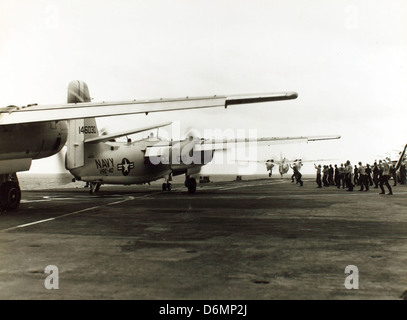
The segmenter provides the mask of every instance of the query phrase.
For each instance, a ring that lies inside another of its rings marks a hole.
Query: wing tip
[[[245,104],[263,102],[268,102],[284,100],[290,100],[295,99],[298,97],[298,93],[293,91],[294,92],[273,93],[242,96],[244,95],[231,96],[227,97],[225,101],[225,106],[232,105],[241,104]]]
[[[289,99],[294,99],[298,98],[298,93],[296,92],[289,92],[288,91],[287,96]]]

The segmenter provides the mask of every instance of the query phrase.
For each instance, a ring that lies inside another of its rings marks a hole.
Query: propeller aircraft
[[[287,158],[280,155],[280,160],[270,159],[263,161],[266,165],[266,169],[269,173],[269,177],[273,176],[272,175],[272,171],[275,164],[278,164],[279,168],[279,172],[282,179],[284,174],[288,173],[289,169],[295,167],[300,171],[302,167],[304,162],[314,162],[327,161],[332,159],[315,159],[317,160],[299,159],[291,160]],[[322,136],[318,137],[310,137],[307,141],[331,140],[341,138],[339,136]]]
[[[197,97],[191,97],[149,100],[134,100],[114,102],[92,102],[86,82],[76,80],[69,83],[68,90],[68,103],[55,105],[41,105],[33,104],[25,106],[9,106],[0,108],[0,210],[13,210],[18,208],[21,198],[21,191],[16,173],[30,170],[32,160],[45,158],[58,153],[66,144],[68,150],[66,160],[66,167],[75,175],[85,178],[82,174],[83,168],[92,155],[100,157],[92,160],[96,170],[109,173],[112,168],[115,172],[120,171],[123,177],[131,177],[130,173],[138,170],[139,161],[130,161],[124,151],[131,148],[131,144],[125,147],[109,146],[98,134],[94,118],[101,117],[135,114],[148,114],[152,112],[161,112],[220,107],[226,108],[233,105],[296,99],[299,95],[295,92],[271,93],[267,94]],[[106,152],[116,150],[113,162]],[[118,134],[125,135],[141,131],[138,129]],[[144,156],[143,150],[139,149],[138,157]],[[156,172],[158,167],[152,169],[155,176],[161,176]],[[146,148],[150,145],[144,142]]]
[[[130,134],[126,132],[112,134],[98,135],[97,123],[86,120],[85,126],[93,128],[91,133],[85,133],[84,148],[84,164],[78,167],[72,167],[69,160],[72,156],[70,151],[75,150],[73,146],[68,147],[66,167],[74,177],[74,181],[85,181],[91,188],[90,193],[98,192],[102,184],[119,184],[123,185],[142,184],[164,178],[166,182],[162,183],[162,191],[171,190],[172,177],[185,174],[185,185],[190,193],[195,193],[197,184],[196,179],[199,175],[202,167],[213,160],[214,152],[227,150],[235,144],[256,143],[266,143],[272,141],[287,140],[287,138],[268,137],[258,138],[229,138],[215,139],[201,138],[197,130],[190,129],[183,140],[167,140],[151,135],[146,138],[132,142],[130,138],[125,142],[119,142],[112,140]],[[172,123],[164,123],[151,127],[146,127],[133,130],[132,133],[140,132],[170,125]]]

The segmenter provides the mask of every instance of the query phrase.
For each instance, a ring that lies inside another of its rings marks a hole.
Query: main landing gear
[[[196,179],[189,176],[186,176],[185,185],[188,189],[188,192],[192,194],[196,192],[196,185],[197,187]]]
[[[191,193],[191,194],[196,192],[196,190],[197,184],[196,179],[186,175],[185,181],[184,185],[188,188],[188,192]],[[170,177],[167,181],[162,184],[162,190],[165,191],[171,191],[171,183],[168,181],[172,181]]]
[[[20,203],[21,197],[21,191],[17,177],[15,173],[11,174],[6,174],[0,175],[0,210],[13,210],[17,209]]]
[[[162,190],[164,191],[169,190],[167,191],[171,191],[171,183],[167,182],[166,184],[165,181],[162,185]]]
[[[100,188],[101,184],[102,183],[92,183],[91,181],[90,185],[90,189],[89,193],[92,194],[98,192]]]
[[[172,181],[172,175],[171,173],[169,174],[165,177],[165,181],[162,185],[162,190],[165,191],[171,191],[172,187],[171,183],[169,182]]]

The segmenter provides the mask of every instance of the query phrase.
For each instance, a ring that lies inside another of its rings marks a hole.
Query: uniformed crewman
[[[406,166],[403,162],[400,167],[400,183],[402,184],[406,184]]]
[[[368,179],[366,173],[366,167],[362,165],[362,162],[358,162],[359,166],[358,171],[359,177],[358,182],[359,180],[360,187],[359,191],[363,191],[365,187],[365,191],[367,191],[369,190]]]
[[[301,178],[302,176],[302,175],[299,170],[297,165],[295,163],[293,167],[292,165],[292,169],[294,170],[294,175],[298,184],[299,182],[301,186],[303,186],[303,182]]]
[[[331,185],[335,185],[334,178],[334,169],[330,163],[328,170],[328,184]]]
[[[387,187],[389,192],[388,195],[392,195],[392,189],[388,181],[389,181],[390,175],[390,167],[386,160],[384,158],[383,162],[381,161],[379,161],[379,171],[383,173],[381,173],[380,183],[380,187],[382,192],[379,194],[385,194],[385,191],[383,185],[387,185],[385,186]]]
[[[335,187],[336,185],[339,189],[340,187],[340,180],[339,175],[340,177],[339,169],[336,163],[334,166],[335,170],[334,168],[334,179]]]
[[[346,184],[348,188],[347,191],[353,191],[353,187],[354,188],[352,180],[353,168],[349,160],[348,159],[345,165],[345,178]]]
[[[328,180],[329,168],[327,165],[324,165],[322,170],[323,176],[322,178],[323,184],[326,188],[327,187],[329,186]]]
[[[318,167],[315,163],[314,166],[317,171],[316,180],[317,185],[318,183],[318,188],[322,188],[321,173],[321,165],[318,165]]]
[[[343,162],[339,168],[339,183],[338,188],[340,188],[341,184],[343,189],[345,188],[345,168]]]
[[[393,166],[393,163],[389,160],[390,171],[390,175],[393,179],[394,181],[393,186],[397,186],[397,171],[396,169],[394,164]]]
[[[371,169],[369,164],[367,162],[366,166],[365,171],[367,178],[369,186],[372,186],[373,184],[371,173],[372,173],[372,169]]]
[[[375,185],[374,189],[375,188],[378,188],[379,183],[380,179],[380,173],[378,165],[376,161],[374,162],[373,173],[373,182]]]
[[[296,164],[294,161],[293,165],[292,167],[290,163],[289,165],[291,169],[292,168],[293,169],[293,173],[291,177],[291,182],[294,182],[294,178],[296,179],[296,183],[298,184],[298,180],[296,174]]]
[[[353,174],[353,181],[354,185],[358,185],[360,183],[358,182],[359,176],[359,172],[357,167],[355,164],[353,171],[354,169]]]

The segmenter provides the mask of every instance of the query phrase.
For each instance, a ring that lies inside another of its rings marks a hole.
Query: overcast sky
[[[291,91],[299,92],[296,100],[213,109],[98,119],[98,124],[111,132],[171,120],[180,122],[181,128],[194,127],[201,132],[209,128],[257,129],[258,136],[294,136],[340,134],[343,138],[339,141],[266,147],[260,150],[260,157],[283,156],[292,157],[337,159],[336,164],[349,159],[355,165],[359,160],[372,163],[374,159],[389,154],[393,157],[407,142],[406,122],[407,110],[407,2],[402,0],[334,1],[311,0],[193,1],[189,0],[109,1],[64,1],[0,0],[0,105],[52,104],[65,102],[67,85],[72,79],[86,80],[94,101],[106,101],[212,95]],[[35,163],[32,169],[37,170],[41,165]]]

